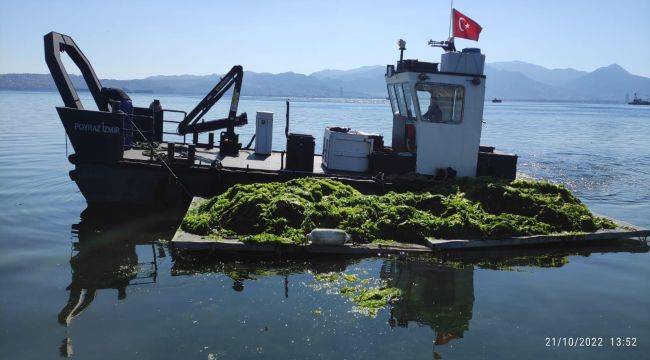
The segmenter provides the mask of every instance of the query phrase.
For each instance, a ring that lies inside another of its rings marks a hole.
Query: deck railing
[[[172,135],[181,136],[176,132],[174,132],[164,131],[164,123],[169,123],[180,124],[181,122],[182,121],[172,120],[165,120],[164,116],[164,112],[179,113],[184,114],[183,118],[184,120],[187,116],[187,112],[179,110],[164,109],[162,110],[163,114],[163,136],[166,135]],[[186,144],[186,135],[183,135],[183,144]]]

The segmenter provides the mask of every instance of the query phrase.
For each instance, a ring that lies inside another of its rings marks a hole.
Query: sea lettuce
[[[361,243],[394,241],[412,243],[422,242],[426,237],[468,239],[490,238],[570,232],[586,232],[616,227],[611,221],[594,216],[585,205],[564,186],[542,181],[526,180],[507,181],[487,178],[447,180],[417,191],[391,192],[381,195],[363,194],[354,188],[336,180],[320,178],[304,178],[281,182],[235,185],[223,193],[207,200],[188,212],[181,224],[182,230],[201,235],[228,234],[247,242],[275,243],[279,244],[304,243],[306,234],[315,228],[338,228],[348,232],[354,242]]]

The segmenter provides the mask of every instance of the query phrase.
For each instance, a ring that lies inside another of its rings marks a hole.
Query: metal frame
[[[190,133],[195,133],[206,132],[226,128],[226,132],[234,134],[234,127],[247,124],[247,117],[246,113],[236,116],[243,78],[243,68],[239,65],[234,66],[204,98],[185,118],[178,126],[178,134],[183,135]],[[234,87],[228,117],[226,118],[199,122],[203,117],[212,107],[234,84]]]
[[[183,111],[162,109],[163,111],[181,113],[185,116],[181,121],[176,121],[161,119],[163,123],[178,123],[176,133],[163,132],[163,134],[183,136],[183,143],[186,143],[186,135],[192,132],[194,145],[198,145],[198,133],[209,132],[210,142],[205,145],[209,148],[213,147],[214,135],[212,131],[220,129],[227,129],[220,133],[219,151],[224,155],[236,155],[241,148],[239,141],[239,136],[235,133],[234,128],[248,123],[246,112],[237,116],[238,106],[244,74],[242,66],[236,64],[228,73],[224,75],[216,85],[199,103],[191,112],[187,113]],[[71,37],[55,32],[50,32],[44,36],[45,60],[66,108],[78,110],[85,110],[82,103],[66,69],[61,60],[60,52],[66,52],[80,70],[100,112],[110,112],[109,102],[103,95],[103,88],[90,63]],[[226,118],[205,121],[203,118],[209,111],[232,87],[232,97],[228,115]]]
[[[108,104],[102,99],[101,92],[102,87],[100,82],[90,63],[83,53],[77,46],[72,38],[66,35],[54,32],[50,32],[44,36],[45,59],[54,81],[66,107],[84,110],[82,103],[62,62],[60,52],[66,52],[80,70],[97,106],[100,111],[108,111]]]

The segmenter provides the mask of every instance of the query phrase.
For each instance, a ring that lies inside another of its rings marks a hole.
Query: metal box
[[[373,137],[377,137],[378,135],[351,130],[343,131],[336,131],[329,127],[325,129],[323,144],[323,166],[332,170],[339,170],[357,172],[367,172],[369,169],[369,156],[372,151],[374,141]]]
[[[512,180],[516,179],[517,155],[501,152],[493,149],[489,151],[480,151],[478,155],[477,170],[476,176],[489,176]]]
[[[255,154],[270,155],[272,151],[273,120],[273,112],[266,112],[258,111],[256,115],[256,125]]]
[[[314,158],[315,140],[313,136],[306,134],[300,134],[290,133],[287,138],[286,155],[286,168],[284,169],[294,171],[313,172],[314,164]]]

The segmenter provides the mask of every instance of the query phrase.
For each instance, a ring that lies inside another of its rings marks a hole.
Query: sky
[[[382,65],[395,62],[398,56],[396,42],[400,37],[407,41],[406,57],[438,62],[441,51],[427,46],[428,39],[443,40],[448,34],[450,1],[433,0],[387,1],[346,0],[219,1],[165,1],[60,1],[0,0],[0,73],[48,73],[43,56],[43,35],[53,30],[71,36],[89,59],[100,78],[132,79],[154,75],[203,74],[224,73],[237,63],[247,70],[276,73],[291,71],[306,74],[324,69],[349,69],[367,65]],[[571,68],[590,71],[616,62],[632,73],[650,77],[650,0],[551,0],[539,1],[517,0],[455,0],[454,7],[479,23],[484,28],[479,42],[457,39],[457,47],[481,47],[487,62],[520,60],[552,68]]]

